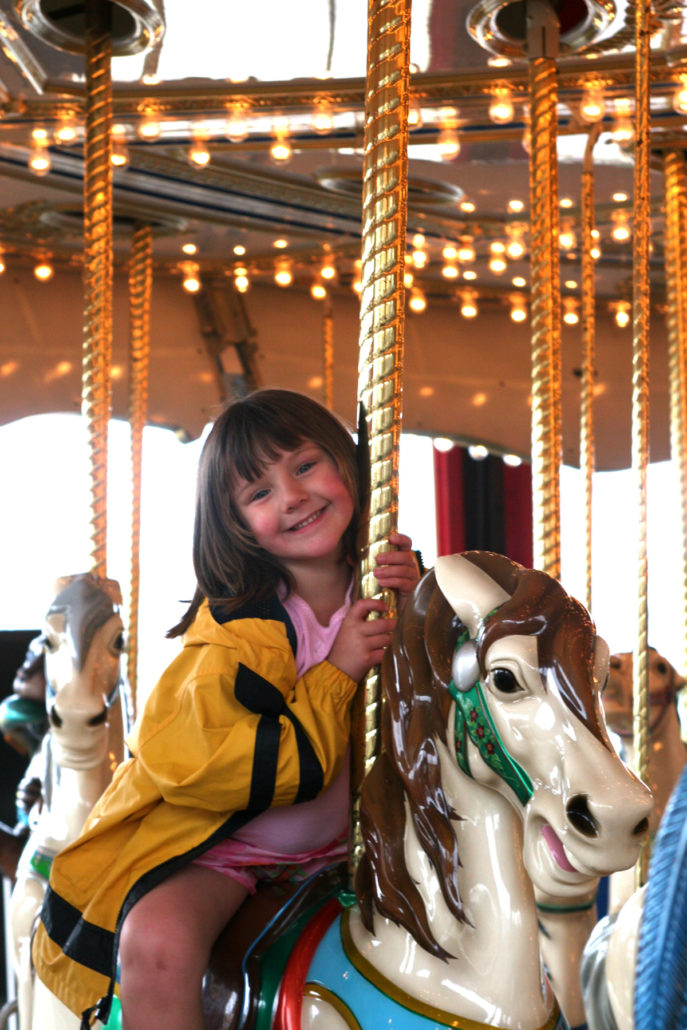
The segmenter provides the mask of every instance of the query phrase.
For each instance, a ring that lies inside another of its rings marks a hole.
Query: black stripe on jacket
[[[323,772],[307,734],[274,685],[240,662],[235,682],[235,696],[248,710],[261,715],[256,734],[248,807],[233,814],[202,844],[153,868],[141,877],[128,893],[120,911],[116,934],[83,919],[81,912],[48,886],[41,913],[41,919],[49,936],[67,956],[99,974],[112,977],[116,958],[119,928],[130,908],[148,891],[214,845],[234,833],[271,805],[275,790],[281,729],[279,719],[282,715],[288,718],[294,727],[300,763],[300,782],[294,803],[314,798],[323,788]]]

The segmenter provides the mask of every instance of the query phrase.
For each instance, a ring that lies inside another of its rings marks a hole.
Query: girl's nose
[[[284,506],[287,511],[294,511],[305,499],[305,492],[302,487],[297,481],[285,483],[284,490]]]

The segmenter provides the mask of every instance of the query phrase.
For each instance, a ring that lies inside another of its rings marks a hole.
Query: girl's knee
[[[199,955],[195,946],[183,932],[183,927],[170,925],[169,920],[132,919],[134,908],[123,924],[119,952],[123,982],[132,978],[162,982],[174,987],[202,975],[201,965],[204,958]]]

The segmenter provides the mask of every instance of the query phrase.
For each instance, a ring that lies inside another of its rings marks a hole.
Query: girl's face
[[[280,560],[294,575],[304,562],[340,561],[342,557],[342,538],[350,523],[354,510],[353,499],[332,458],[317,444],[307,441],[294,450],[282,452],[276,460],[268,464],[260,476],[252,482],[240,478],[232,492],[237,507],[260,547]]]

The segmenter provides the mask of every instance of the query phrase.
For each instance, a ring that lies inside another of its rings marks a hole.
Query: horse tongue
[[[567,859],[563,846],[553,829],[549,824],[543,824],[541,832],[554,858],[561,868],[567,871],[573,872],[577,871]]]

